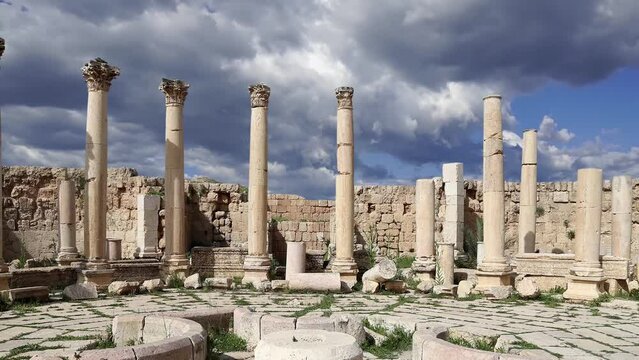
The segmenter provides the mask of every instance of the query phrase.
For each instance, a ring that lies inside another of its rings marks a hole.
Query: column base
[[[564,299],[576,301],[587,301],[596,299],[603,294],[603,270],[600,268],[592,268],[577,266],[570,269],[570,275],[567,276],[568,281],[568,285],[566,290],[563,294]]]
[[[249,255],[245,257],[243,268],[244,274],[242,281],[242,284],[252,284],[256,288],[261,288],[261,283],[269,280],[269,274],[271,263],[271,259],[267,256],[259,256]]]
[[[0,273],[0,291],[7,290],[11,289],[10,288],[10,281],[12,277],[12,274],[8,272],[4,272]]]
[[[177,276],[185,280],[190,274],[190,262],[188,258],[184,255],[173,255],[163,260],[162,269],[164,277],[165,278],[172,276]]]
[[[90,269],[90,264],[86,264],[88,269],[84,270],[80,270],[78,275],[78,283],[91,283],[95,284],[98,291],[106,291],[113,279],[114,270],[106,268],[104,269]]]
[[[494,272],[492,271],[479,271],[479,269],[476,273],[477,279],[477,285],[474,289],[479,292],[484,292],[494,287],[505,287],[512,286],[512,275],[515,274],[511,271]]]
[[[423,281],[426,280],[435,280],[436,261],[434,257],[423,257],[421,258],[416,258],[412,265],[412,268],[416,275],[416,277]]]
[[[81,260],[81,259],[78,252],[60,252],[56,260],[60,266],[67,266],[74,262]]]
[[[348,259],[335,259],[332,265],[331,271],[334,273],[339,273],[341,282],[346,285],[349,289],[353,288],[357,282],[357,278],[358,268],[356,263],[352,257]]]
[[[135,255],[136,258],[145,259],[156,259],[160,258],[161,254],[161,253],[154,249],[144,249],[144,250],[137,252]]]

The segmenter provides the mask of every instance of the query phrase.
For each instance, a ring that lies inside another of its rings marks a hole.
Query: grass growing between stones
[[[208,332],[208,355],[207,359],[220,359],[223,353],[237,351],[247,351],[247,345],[246,341],[233,333],[223,330],[211,328]]]
[[[53,349],[59,349],[63,347],[59,345],[53,346],[43,346],[39,344],[27,344],[11,349],[8,354],[0,358],[0,360],[11,359],[15,358],[18,355],[30,352],[37,351],[41,351]]]
[[[482,338],[473,340],[469,340],[461,337],[453,336],[449,336],[448,341],[453,344],[469,348],[485,351],[495,351],[496,340],[490,340]]]
[[[109,325],[104,335],[99,337],[96,341],[84,347],[79,350],[86,350],[101,349],[114,348],[117,346],[114,342],[112,333],[112,329],[111,325]]]
[[[305,315],[313,311],[318,310],[329,310],[335,302],[334,296],[331,294],[327,294],[322,297],[319,303],[312,305],[298,311],[294,312],[291,316],[296,317],[300,317]]]
[[[392,311],[396,308],[402,305],[415,302],[417,298],[413,296],[406,296],[400,295],[397,302],[392,304],[388,305],[379,312],[383,312]]]
[[[564,299],[557,294],[549,293],[543,293],[539,296],[538,300],[542,302],[545,306],[552,308],[555,308],[559,307],[563,302],[564,304]]]
[[[177,289],[184,288],[184,279],[179,276],[178,274],[174,273],[175,274],[171,274],[167,280],[167,288],[175,288]]]
[[[395,264],[398,269],[403,269],[410,268],[415,260],[415,257],[413,256],[402,255],[394,259]]]
[[[511,343],[511,344],[513,348],[522,349],[538,349],[540,348],[536,345],[523,340],[518,340]]]
[[[379,344],[375,344],[369,341],[365,342],[362,347],[363,350],[378,357],[383,359],[394,358],[397,354],[411,349],[412,345],[412,333],[400,327],[396,327],[391,330],[390,331],[383,327],[378,325],[372,325],[366,320],[362,323],[368,328],[386,337]]]

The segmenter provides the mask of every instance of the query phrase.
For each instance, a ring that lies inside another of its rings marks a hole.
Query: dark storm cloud
[[[624,66],[637,66],[639,4],[633,1],[455,1],[280,1],[264,2],[244,1],[16,1],[0,4],[0,36],[7,39],[7,50],[0,63],[0,98],[5,126],[5,161],[11,164],[83,165],[84,113],[86,106],[86,87],[79,69],[87,60],[99,56],[121,68],[121,76],[114,80],[110,93],[109,165],[136,167],[145,175],[163,175],[164,97],[157,87],[162,77],[183,79],[191,84],[185,110],[186,163],[188,175],[204,175],[224,181],[246,182],[249,134],[248,84],[264,81],[272,87],[269,116],[270,191],[302,194],[312,197],[331,197],[334,192],[335,146],[335,86],[355,86],[355,138],[358,182],[383,182],[393,177],[395,165],[418,167],[456,161],[464,162],[466,174],[481,174],[481,97],[491,92],[504,93],[506,129],[514,128],[515,120],[508,108],[509,99],[553,80],[575,84],[593,82]],[[588,162],[591,156],[576,148],[547,146],[548,166],[543,176],[571,173],[576,165]],[[507,147],[506,172],[509,177],[518,177],[519,152]],[[362,154],[389,153],[399,164],[368,165]],[[628,168],[639,162],[629,155],[623,158]]]

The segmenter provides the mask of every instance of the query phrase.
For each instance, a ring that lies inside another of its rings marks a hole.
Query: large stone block
[[[257,345],[261,337],[261,319],[265,313],[253,312],[245,308],[237,308],[234,312],[233,319],[234,329],[234,333],[245,340],[247,343],[247,348],[249,351],[254,349]]]

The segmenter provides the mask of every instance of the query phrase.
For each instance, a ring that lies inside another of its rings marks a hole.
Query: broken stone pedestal
[[[93,283],[98,291],[106,291],[113,278],[114,270],[106,268],[101,269],[87,269],[79,270],[78,279],[78,283]]]
[[[295,359],[318,360],[350,360],[363,359],[363,353],[356,340],[353,336],[339,332],[313,329],[300,329],[296,330],[289,330],[271,333],[263,337],[258,344],[255,350],[255,360],[284,360]]]

